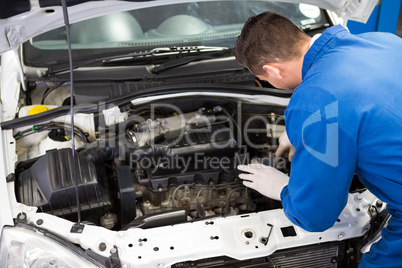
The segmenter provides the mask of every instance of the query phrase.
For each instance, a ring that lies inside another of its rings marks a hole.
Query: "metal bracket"
[[[15,220],[17,224],[18,223],[27,224],[27,217],[26,213],[22,212],[18,214]]]
[[[81,234],[82,233],[85,226],[85,225],[77,223],[75,224],[71,227],[71,228],[70,232],[73,233],[77,233]]]
[[[20,76],[20,81],[24,91],[26,91],[26,86],[24,82],[24,74],[21,62],[18,51],[18,47],[24,42],[25,38],[24,31],[24,27],[20,25],[14,25],[9,28],[7,34],[7,38],[10,45],[13,51],[18,62],[18,69]]]
[[[110,251],[111,255],[110,256],[106,261],[105,265],[107,265],[107,267],[119,268],[121,267],[121,263],[118,254],[118,250],[116,246],[114,246]]]
[[[114,268],[121,268],[121,262],[118,255],[118,250],[116,246],[114,246],[110,251],[110,255],[109,257],[105,257],[100,255],[96,253],[90,249],[87,249],[85,252],[87,255],[98,261],[102,263],[107,267]]]

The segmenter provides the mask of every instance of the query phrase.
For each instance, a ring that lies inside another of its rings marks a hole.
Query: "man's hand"
[[[289,177],[285,174],[272,167],[261,164],[257,164],[241,165],[237,166],[239,170],[244,171],[251,174],[240,174],[239,177],[244,180],[243,184],[248,187],[254,189],[264,195],[272,199],[280,200],[280,194],[284,186],[288,185]]]
[[[282,155],[285,156],[287,155],[289,161],[291,161],[294,155],[295,151],[295,147],[291,144],[287,135],[286,131],[284,131],[281,135],[279,139],[279,145],[277,151],[276,149],[275,158],[275,162],[278,163],[279,159]]]

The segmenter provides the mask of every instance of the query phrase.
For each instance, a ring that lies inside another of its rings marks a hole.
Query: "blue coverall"
[[[347,202],[349,188],[355,172],[364,186],[381,200],[387,203],[387,210],[392,215],[387,228],[382,229],[382,239],[372,246],[369,253],[364,254],[359,267],[402,267],[402,39],[387,33],[369,33],[353,35],[339,25],[328,29],[312,44],[304,58],[301,85],[295,89],[285,113],[286,128],[289,139],[296,149],[291,165],[291,173],[289,183],[281,192],[281,199],[285,213],[292,222],[308,231],[322,231],[332,226],[337,219]]]

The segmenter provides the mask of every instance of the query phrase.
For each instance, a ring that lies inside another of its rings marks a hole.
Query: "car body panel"
[[[364,212],[369,208],[376,199],[370,192],[359,194],[350,195],[346,206],[340,216],[340,220],[331,228],[324,232],[308,232],[295,225],[296,236],[286,236],[280,231],[294,225],[286,217],[282,210],[274,210],[257,213],[234,216],[226,218],[213,218],[188,224],[181,224],[150,229],[132,229],[125,231],[114,232],[95,226],[86,226],[81,233],[71,235],[71,223],[60,218],[56,221],[47,214],[39,213],[32,215],[29,219],[32,224],[59,234],[74,243],[78,243],[84,248],[89,248],[98,254],[108,257],[114,246],[118,248],[121,264],[139,268],[158,267],[169,267],[175,263],[221,256],[227,256],[235,259],[242,260],[267,256],[278,250],[292,248],[312,244],[347,239],[360,236],[366,232],[369,215]],[[100,251],[98,245],[102,242],[106,244],[106,250]],[[43,223],[39,226],[35,223],[42,219]],[[252,235],[246,235],[247,231]]]

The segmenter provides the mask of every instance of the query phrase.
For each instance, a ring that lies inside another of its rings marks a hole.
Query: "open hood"
[[[0,53],[17,47],[24,42],[40,34],[64,25],[63,11],[59,0],[22,0],[18,1],[6,1],[0,4]],[[67,0],[69,18],[69,22],[71,23],[115,12],[138,8],[185,2],[192,2],[183,0],[166,0],[144,1],[129,1],[113,0],[105,1],[71,0]],[[345,22],[350,19],[363,22],[366,22],[378,1],[373,0],[289,0],[287,2],[302,2],[308,4],[312,4],[334,12],[339,16],[345,19]]]

